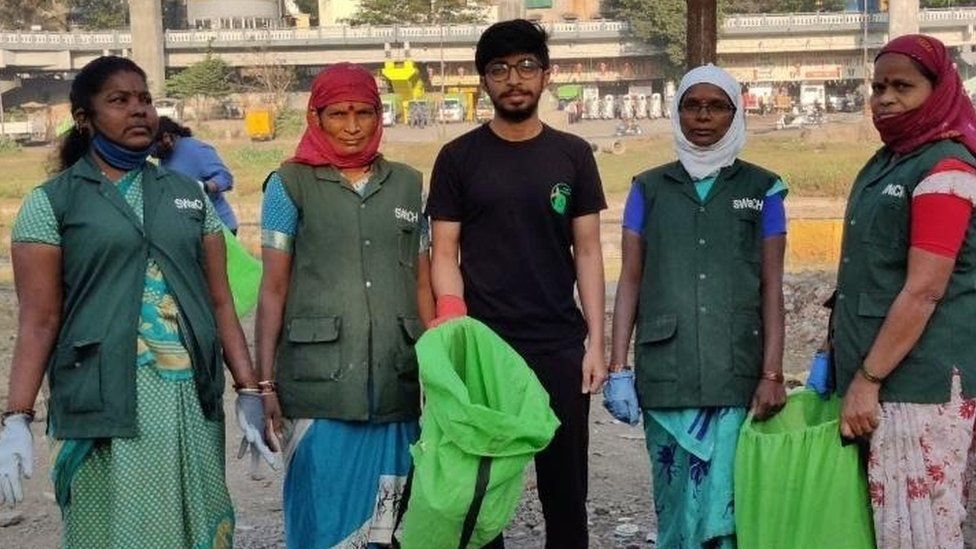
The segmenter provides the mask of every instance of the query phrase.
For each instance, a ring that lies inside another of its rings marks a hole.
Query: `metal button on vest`
[[[699,275],[699,279],[702,280],[706,279],[706,274],[704,273],[700,273]]]
[[[698,211],[701,212],[705,212],[705,210],[706,210],[704,206],[700,206]]]
[[[366,204],[365,203],[361,203],[360,206],[361,209],[365,209],[366,208]]]
[[[698,244],[701,245],[705,245],[706,242],[705,239],[701,238],[698,240]]]
[[[371,245],[371,241],[368,239],[367,238],[364,242],[365,247],[366,246],[370,246]]]
[[[371,281],[366,281],[365,284],[366,287],[369,288],[371,287]]]
[[[849,263],[850,260],[849,257],[846,256],[842,258],[842,262],[845,263]]]
[[[704,306],[703,306],[699,308],[699,310],[701,313],[705,313],[707,312],[707,308]]]
[[[852,219],[850,222],[851,227],[852,226],[856,224],[856,220]]]

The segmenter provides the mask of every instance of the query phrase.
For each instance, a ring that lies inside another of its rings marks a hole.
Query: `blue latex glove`
[[[636,392],[634,374],[632,370],[627,369],[617,372],[611,372],[604,386],[603,394],[604,398],[603,404],[609,413],[616,419],[634,426],[640,422],[641,415]]]
[[[819,350],[814,356],[812,360],[809,374],[806,383],[806,387],[815,391],[822,398],[827,399],[833,391],[834,387],[833,373],[830,363],[830,353]]]

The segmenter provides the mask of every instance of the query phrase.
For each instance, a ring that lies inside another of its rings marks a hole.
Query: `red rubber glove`
[[[464,316],[467,314],[466,304],[462,298],[454,295],[444,295],[436,300],[435,311],[435,317],[430,323],[428,327],[435,327],[453,318]]]

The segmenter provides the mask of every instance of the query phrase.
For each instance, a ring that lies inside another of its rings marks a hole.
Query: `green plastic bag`
[[[753,422],[750,417],[743,425],[737,447],[735,469],[735,513],[738,546],[743,549],[789,548],[794,549],[871,549],[875,547],[872,518],[865,471],[855,445],[842,446],[839,434],[838,420],[842,402],[837,396],[824,401],[813,391],[800,391],[789,396],[786,407],[775,417],[765,422]]]
[[[520,356],[489,328],[472,318],[463,317],[427,331],[416,344],[421,383],[426,396],[420,438],[411,448],[414,464],[409,499],[398,541],[403,549],[437,549],[480,548],[500,534],[514,514],[522,494],[524,470],[530,459],[549,444],[560,422],[549,407],[548,394]]]
[[[251,255],[233,233],[224,227],[223,231],[226,251],[227,276],[234,301],[237,316],[242,317],[251,312],[257,304],[260,284],[262,275],[262,263]]]

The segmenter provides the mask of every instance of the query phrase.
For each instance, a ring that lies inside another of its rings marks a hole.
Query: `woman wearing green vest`
[[[873,120],[884,144],[856,177],[848,203],[830,334],[838,392],[844,396],[840,430],[843,436],[869,438],[868,477],[878,548],[959,548],[976,544],[976,521],[966,515],[973,512],[976,447],[973,443],[976,406],[976,218],[972,214],[976,191],[976,116],[951,57],[942,42],[924,35],[906,35],[889,42],[875,59],[871,104]]]
[[[387,161],[378,152],[382,132],[380,99],[373,75],[361,67],[342,62],[321,72],[314,81],[307,112],[308,126],[294,156],[268,177],[262,208],[263,273],[256,325],[256,345],[262,385],[275,391],[266,397],[267,418],[282,441],[285,456],[284,511],[286,545],[291,548],[326,547],[362,547],[390,543],[395,517],[410,464],[409,445],[418,438],[419,393],[417,364],[413,346],[433,312],[425,220],[422,214],[422,174],[403,164]]]
[[[65,137],[60,150],[60,173],[28,195],[14,224],[11,249],[20,310],[4,429],[0,437],[0,503],[21,499],[20,477],[32,473],[30,422],[39,385],[46,372],[50,387],[48,434],[53,440],[53,479],[64,522],[63,547],[215,548],[233,545],[234,516],[224,478],[223,360],[227,361],[240,392],[237,413],[247,444],[274,458],[261,439],[264,411],[226,278],[224,243],[217,215],[196,182],[145,162],[159,123],[142,70],[129,59],[102,56],[85,66],[74,79],[69,97],[76,125]]]
[[[623,261],[614,308],[610,385],[631,380],[624,366],[636,322],[635,364],[637,393],[645,425],[647,448],[651,458],[659,547],[735,547],[732,464],[739,430],[750,406],[757,420],[774,415],[785,403],[782,369],[784,322],[782,284],[786,226],[783,202],[787,188],[777,175],[737,158],[746,140],[739,83],[722,69],[709,65],[690,70],[681,81],[671,115],[678,160],[637,175],[625,207],[622,247]]]

